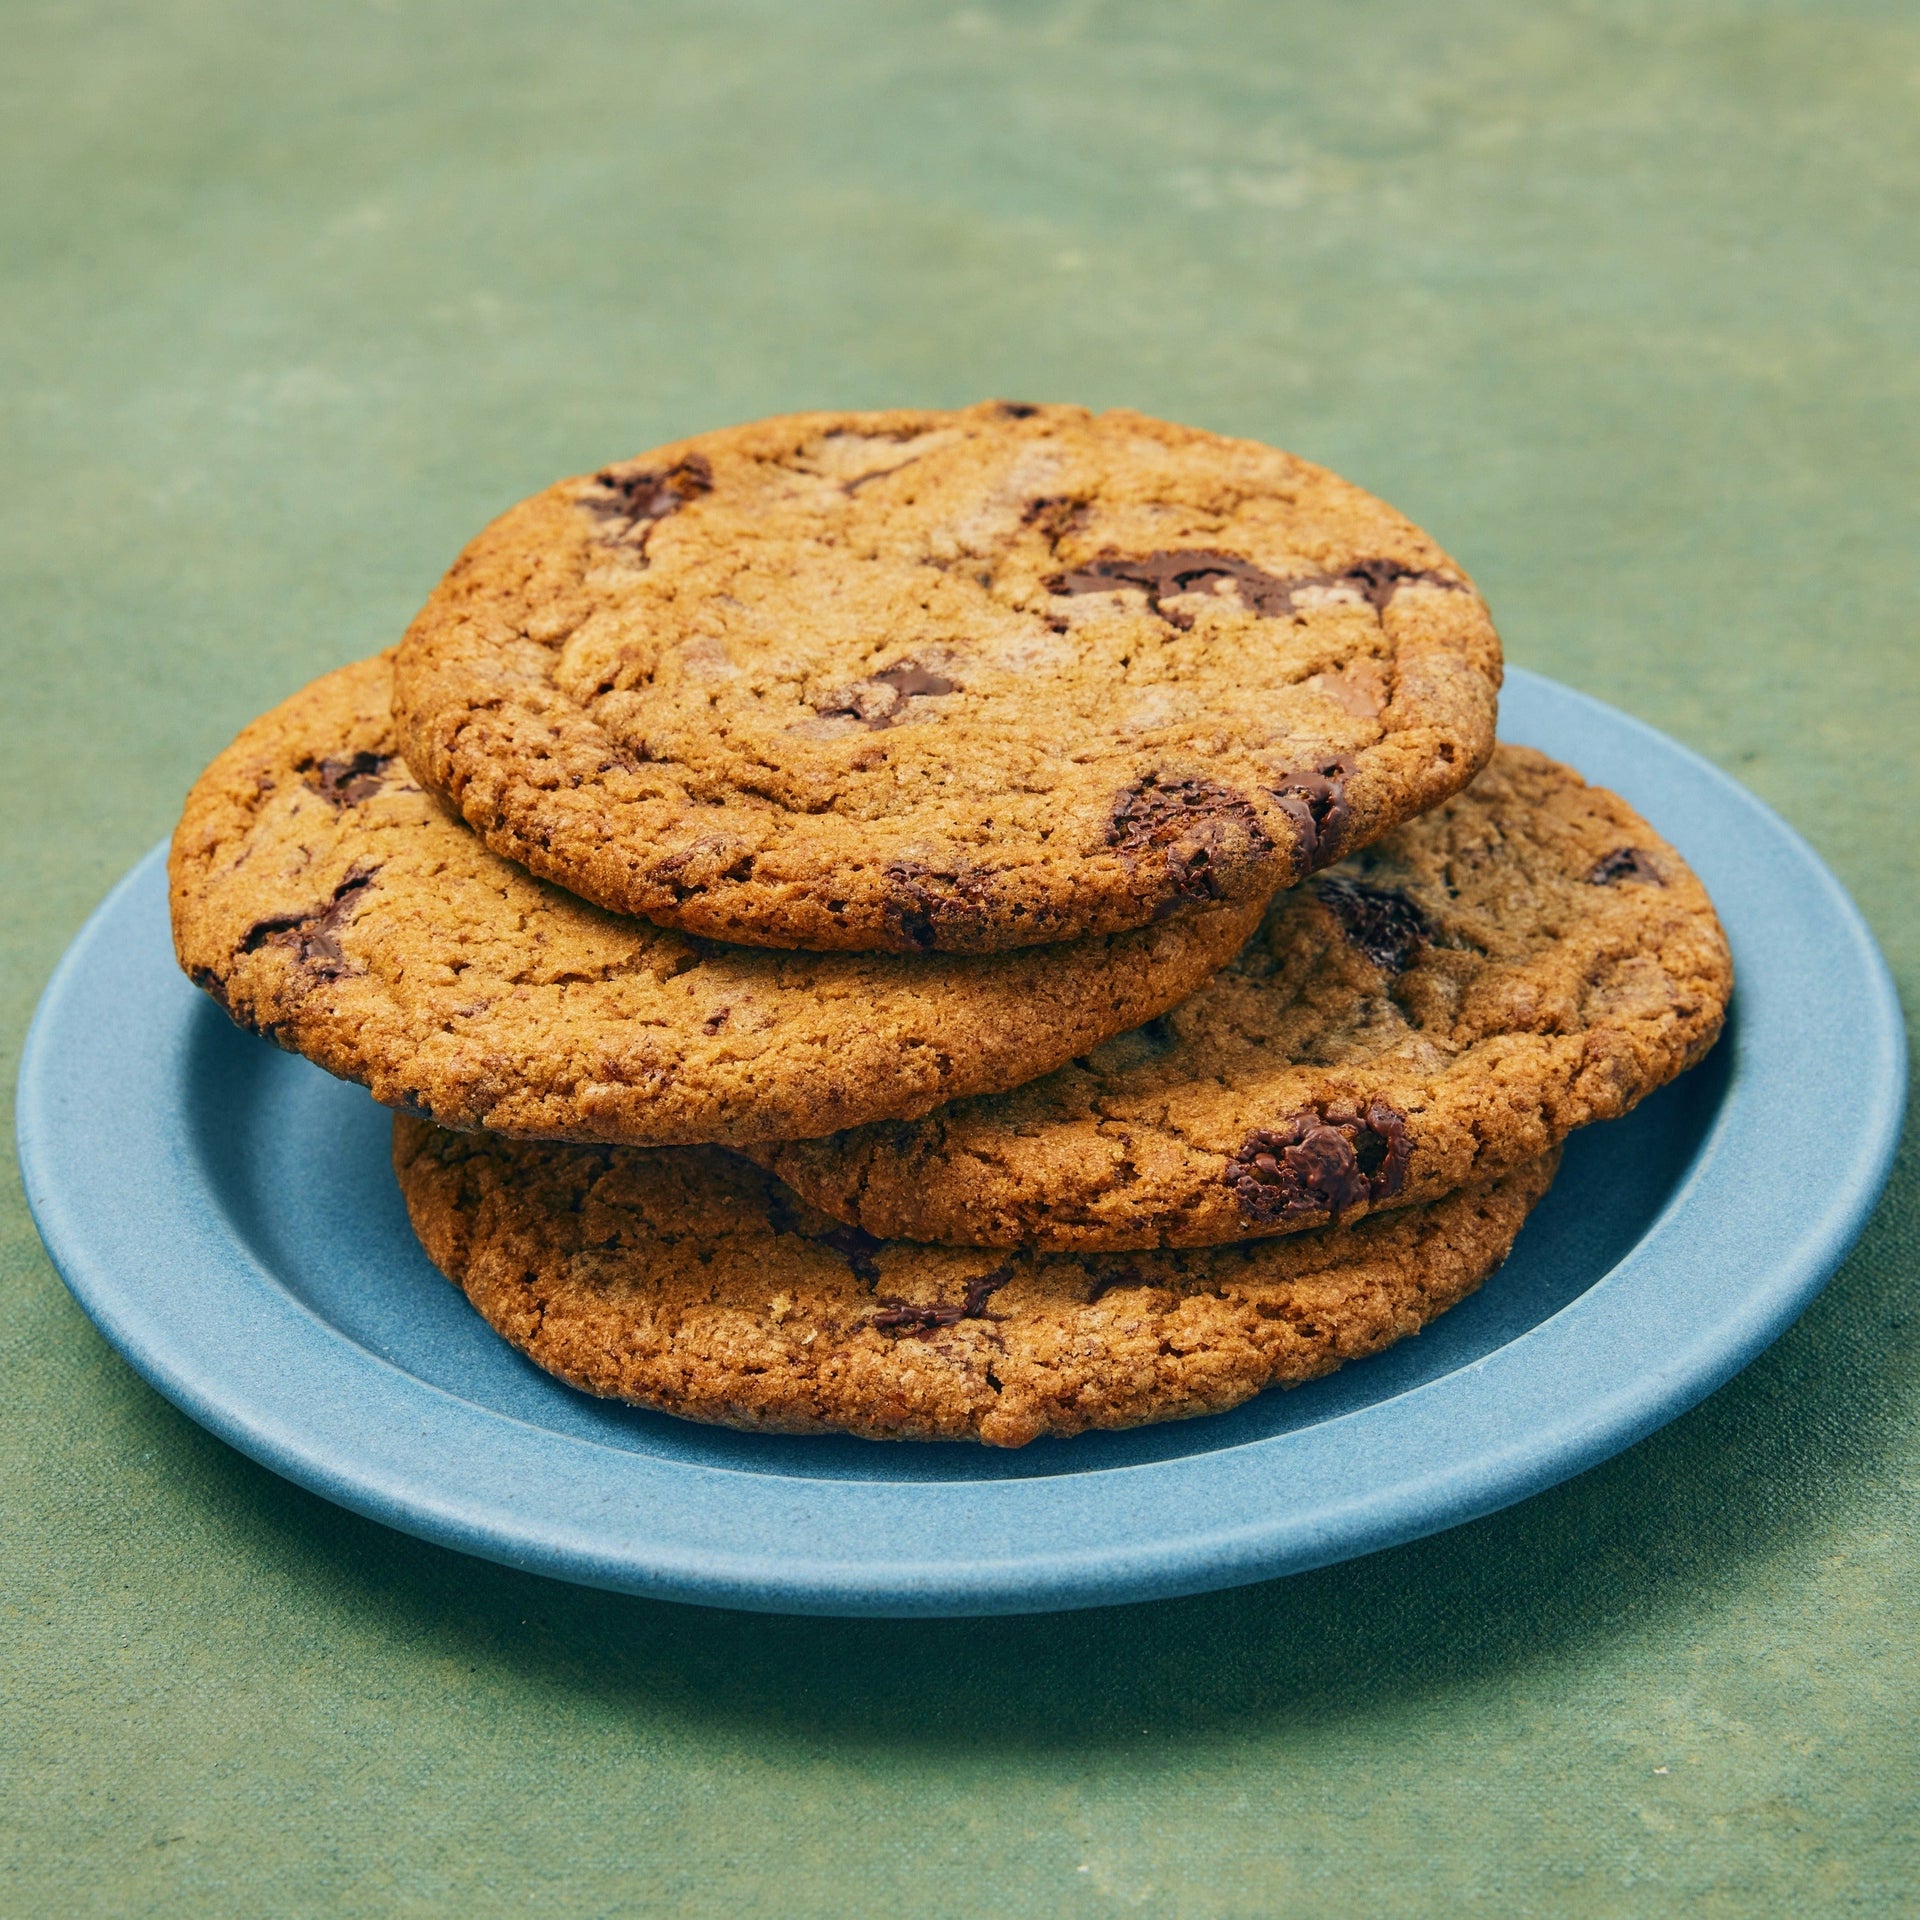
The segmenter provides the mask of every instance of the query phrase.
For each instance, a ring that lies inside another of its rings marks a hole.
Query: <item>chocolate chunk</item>
[[[1376,610],[1383,611],[1401,585],[1416,582],[1454,591],[1465,591],[1464,583],[1429,570],[1411,569],[1396,561],[1375,558],[1358,561],[1335,576],[1323,576],[1324,584],[1355,587]]]
[[[814,1236],[817,1242],[828,1247],[846,1259],[856,1278],[870,1285],[878,1279],[879,1269],[874,1257],[885,1243],[856,1225],[843,1225]]]
[[[336,979],[354,970],[337,937],[353,917],[362,894],[372,885],[377,870],[356,870],[338,885],[325,905],[294,915],[278,916],[255,923],[242,939],[238,951],[249,954],[269,945],[289,947],[296,961],[322,979]]]
[[[635,545],[643,555],[653,526],[692,500],[713,490],[712,464],[701,454],[691,454],[664,471],[641,471],[622,474],[608,468],[595,476],[595,485],[603,491],[597,496],[583,497],[581,504],[610,525],[605,538]]]
[[[882,911],[892,929],[915,949],[926,950],[934,945],[943,927],[973,926],[990,887],[984,875],[969,871],[940,872],[916,862],[898,861],[889,863],[884,871],[890,892]]]
[[[918,695],[939,695],[959,691],[959,683],[912,662],[902,662],[871,676],[873,681],[894,689],[902,698]]]
[[[1110,592],[1132,586],[1145,592],[1149,609],[1177,629],[1188,630],[1195,624],[1192,613],[1164,608],[1162,599],[1197,592],[1217,592],[1222,581],[1230,584],[1248,608],[1268,617],[1292,612],[1294,589],[1302,583],[1284,580],[1235,555],[1218,550],[1194,549],[1157,552],[1135,557],[1105,552],[1082,568],[1048,578],[1048,590],[1060,596]]]
[[[1000,401],[997,408],[1003,417],[1019,420],[1033,417],[1040,412],[1040,408],[1035,404]]]
[[[1111,816],[1107,844],[1124,855],[1137,856],[1156,849],[1163,852],[1174,901],[1224,898],[1223,871],[1270,852],[1272,846],[1250,801],[1221,784],[1203,779],[1164,780],[1152,774],[1122,792]]]
[[[1356,1103],[1334,1102],[1301,1110],[1273,1129],[1255,1130],[1234,1154],[1222,1178],[1234,1193],[1241,1214],[1252,1222],[1271,1224],[1324,1213],[1337,1219],[1345,1209],[1393,1197],[1403,1187],[1412,1149],[1404,1115],[1387,1103],[1376,1099],[1363,1110]]]
[[[962,1302],[957,1305],[921,1305],[893,1298],[881,1301],[881,1309],[872,1316],[869,1324],[879,1329],[904,1332],[913,1337],[926,1338],[939,1329],[952,1326],[966,1318],[993,1318],[985,1312],[985,1301],[1012,1277],[1013,1267],[1009,1263],[979,1277],[968,1286]]]
[[[1394,974],[1403,973],[1412,963],[1421,945],[1431,937],[1432,928],[1421,908],[1404,893],[1336,876],[1317,882],[1314,891],[1339,923],[1347,941],[1377,967]]]
[[[815,710],[824,718],[845,715],[859,720],[871,731],[897,725],[907,714],[909,701],[914,697],[942,695],[962,690],[959,683],[912,661],[902,661],[829,696]]]
[[[1296,829],[1296,847],[1300,877],[1330,864],[1338,856],[1351,812],[1345,797],[1345,784],[1354,774],[1357,766],[1351,755],[1333,754],[1311,768],[1286,771],[1268,790]]]
[[[1219,592],[1221,583],[1229,583],[1246,607],[1262,617],[1281,617],[1296,611],[1297,596],[1303,589],[1344,587],[1355,590],[1377,611],[1383,611],[1400,586],[1414,581],[1463,592],[1464,584],[1429,570],[1417,570],[1387,559],[1362,559],[1337,574],[1317,572],[1283,579],[1240,557],[1219,550],[1197,549],[1157,552],[1135,557],[1104,552],[1084,568],[1054,576],[1046,582],[1051,593],[1067,595],[1107,592],[1129,585],[1144,590],[1150,610],[1178,629],[1192,628],[1193,615],[1163,607],[1163,599],[1193,592]]]
[[[1595,864],[1586,877],[1588,884],[1611,885],[1626,878],[1664,886],[1664,878],[1646,853],[1634,847],[1621,847],[1610,852]]]
[[[319,761],[311,783],[322,796],[336,807],[356,805],[370,797],[384,785],[386,771],[393,763],[394,755],[361,752],[347,758],[330,758]]]
[[[1084,500],[1069,495],[1039,496],[1028,502],[1021,515],[1023,525],[1036,526],[1055,544],[1068,532],[1084,523],[1089,508]],[[1060,630],[1066,630],[1063,622],[1057,624]]]

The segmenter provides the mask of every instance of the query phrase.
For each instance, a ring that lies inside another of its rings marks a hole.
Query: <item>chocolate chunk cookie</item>
[[[580,1388],[702,1421],[782,1432],[836,1430],[874,1438],[971,1439],[997,1445],[1222,1411],[1275,1384],[1294,1385],[1391,1344],[1460,1300],[1498,1266],[1553,1175],[1553,1155],[1431,1205],[1286,1240],[1133,1257],[1022,1255],[996,1260],[977,1251],[883,1242],[828,1220],[747,1162],[716,1148],[583,1148],[454,1135],[401,1115],[395,1122],[395,1164],[414,1227],[432,1257],[493,1327],[543,1367]]]
[[[555,1138],[742,1142],[924,1112],[948,1096],[1017,1084],[1180,1000],[1232,954],[1258,921],[1260,905],[1222,904],[1149,929],[995,956],[807,955],[730,947],[600,911],[495,856],[419,787],[398,754],[389,715],[390,663],[381,658],[327,676],[245,730],[194,787],[174,839],[170,872],[175,944],[182,966],[240,1022],[371,1088],[378,1099],[460,1126]]]
[[[731,942],[817,950],[990,951],[1141,926],[1196,904],[1263,899],[1466,785],[1491,749],[1501,651],[1483,605],[1458,567],[1418,529],[1369,495],[1286,453],[1125,413],[987,403],[959,413],[806,414],[708,434],[552,487],[510,511],[471,543],[415,621],[400,650],[394,707],[408,763],[498,851],[602,905]]]
[[[957,1103],[914,1124],[872,1126],[828,1139],[753,1151],[818,1206],[877,1235],[984,1245],[1099,1248],[1206,1245],[1355,1219],[1374,1209],[1424,1202],[1524,1164],[1588,1121],[1614,1117],[1703,1055],[1719,1033],[1732,981],[1728,950],[1707,895],[1677,854],[1619,799],[1532,750],[1505,745],[1466,792],[1274,903],[1258,936],[1185,1005],[1017,1092]]]

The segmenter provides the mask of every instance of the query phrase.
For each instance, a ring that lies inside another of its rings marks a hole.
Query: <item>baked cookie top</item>
[[[1729,952],[1707,894],[1676,853],[1623,801],[1535,751],[1503,744],[1471,788],[1296,891],[1281,895],[1239,957],[1181,1007],[1012,1093],[960,1102],[913,1124],[868,1126],[833,1138],[753,1151],[818,1206],[877,1234],[975,1244],[1118,1248],[1209,1244],[1357,1219],[1373,1208],[1421,1203],[1536,1158],[1577,1126],[1616,1116],[1703,1055],[1719,1033],[1731,985]]]
[[[169,870],[175,946],[182,966],[237,1019],[398,1106],[506,1134],[647,1142],[756,1140],[920,1113],[956,1094],[1018,1084],[1177,1002],[1231,956],[1258,920],[1260,905],[1223,904],[1139,931],[992,956],[813,955],[731,947],[601,911],[494,855],[417,786],[397,752],[389,714],[390,662],[377,658],[328,675],[247,728],[196,783],[174,838]]]
[[[1370,495],[1288,453],[1127,413],[989,403],[958,412],[814,413],[710,433],[551,487],[509,511],[469,545],[414,622],[399,652],[394,709],[406,760],[495,849],[604,906],[731,942],[822,950],[991,951],[1144,925],[1193,902],[1261,899],[1464,786],[1490,752],[1501,663],[1497,636],[1464,573],[1421,531]]]
[[[1285,1240],[1130,1257],[1025,1254],[997,1260],[978,1251],[882,1242],[825,1218],[749,1163],[720,1149],[581,1148],[451,1134],[401,1115],[395,1122],[394,1162],[413,1224],[429,1254],[494,1328],[543,1367],[580,1388],[706,1422],[784,1432],[836,1430],[874,1438],[977,1439],[996,1445],[1221,1411],[1274,1384],[1293,1385],[1393,1343],[1465,1296],[1499,1265],[1552,1176],[1554,1155],[1433,1204]]]

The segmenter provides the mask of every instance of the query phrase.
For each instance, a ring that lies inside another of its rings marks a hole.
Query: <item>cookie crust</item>
[[[393,1160],[410,1216],[427,1252],[495,1329],[545,1369],[585,1390],[708,1423],[787,1433],[835,1431],[873,1438],[976,1439],[996,1446],[1224,1411],[1270,1386],[1299,1384],[1415,1332],[1497,1269],[1553,1175],[1555,1155],[1435,1204],[1291,1239],[1133,1258],[1057,1255],[994,1260],[977,1251],[880,1242],[829,1221],[744,1160],[718,1149],[568,1148],[453,1134],[397,1116]]]
[[[1581,1125],[1615,1117],[1702,1057],[1720,1032],[1731,987],[1731,957],[1708,896],[1677,853],[1623,801],[1535,751],[1504,744],[1470,789],[1274,903],[1261,929],[1229,966],[1179,1008],[1024,1088],[948,1107],[921,1120],[754,1152],[815,1205],[876,1235],[977,1245],[1115,1249],[1205,1245],[1359,1219],[1375,1208],[1421,1204],[1534,1159]]]
[[[1238,947],[1257,920],[1260,906],[1220,905],[1138,932],[994,956],[813,955],[731,947],[601,911],[495,856],[416,784],[398,753],[389,714],[390,662],[382,657],[331,673],[247,728],[196,783],[174,838],[168,874],[179,963],[240,1023],[371,1089],[377,1099],[458,1126],[524,1136],[645,1142],[750,1141],[923,1112],[958,1092],[1017,1084],[1185,997]]]
[[[1459,567],[1411,523],[1360,489],[1284,452],[1126,413],[989,403],[959,412],[807,413],[703,435],[553,486],[505,513],[468,546],[412,625],[400,650],[394,707],[407,762],[500,853],[606,907],[731,942],[819,950],[990,951],[1141,926],[1198,902],[1262,898],[1457,791],[1491,751],[1501,651],[1484,607]]]

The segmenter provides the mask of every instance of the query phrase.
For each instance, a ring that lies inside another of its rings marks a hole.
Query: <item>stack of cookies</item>
[[[1720,1030],[1732,976],[1712,904],[1676,853],[1619,799],[1533,751],[1494,744],[1500,645],[1468,577],[1381,501],[1288,454],[1128,414],[995,403],[962,411],[794,416],[709,435],[546,489],[469,545],[394,652],[330,674],[247,728],[196,784],[172,846],[172,915],[180,962],[236,1021],[367,1087],[395,1112],[395,1167],[423,1245],[492,1325],[539,1364],[585,1390],[733,1426],[996,1443],[1213,1412],[1387,1346],[1465,1296],[1505,1259],[1572,1129],[1616,1115],[1703,1056]]]

